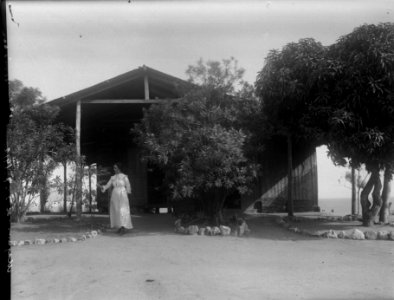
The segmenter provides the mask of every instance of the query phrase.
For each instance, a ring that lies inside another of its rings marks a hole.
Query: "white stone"
[[[220,235],[221,233],[220,228],[216,226],[212,228],[212,235]]]
[[[98,234],[98,232],[96,231],[91,231],[91,235],[94,237],[96,237]]]
[[[361,231],[357,229],[355,229],[350,233],[349,238],[356,240],[364,240],[365,238],[364,233]]]
[[[202,227],[200,228],[199,229],[198,234],[200,235],[204,235],[205,233],[205,231],[206,229]]]
[[[66,243],[67,242],[67,238],[61,238],[60,241],[62,243]]]
[[[240,225],[238,225],[237,230],[237,234],[238,236],[242,236],[249,233],[250,231],[246,222],[245,223],[244,219]],[[285,225],[283,226],[288,228],[290,227],[290,224],[288,227]]]
[[[17,241],[10,241],[9,244],[11,246],[17,246]]]
[[[208,225],[205,229],[205,235],[212,235],[212,228],[209,226]]]
[[[42,245],[46,243],[46,240],[44,239],[36,239],[34,242],[34,244],[38,245]]]
[[[199,229],[200,228],[196,225],[190,225],[189,227],[188,225],[187,232],[188,234],[192,235],[196,235],[198,233]]]
[[[336,239],[338,238],[337,234],[334,230],[330,230],[326,232],[322,235],[325,236],[323,237]]]
[[[369,240],[376,240],[378,236],[377,232],[373,231],[366,231],[365,233],[364,231],[365,238]]]
[[[70,237],[67,239],[71,242],[75,242],[78,240],[74,237]]]
[[[389,232],[385,231],[378,231],[377,236],[378,239],[381,240],[388,240],[389,238]]]
[[[230,227],[221,225],[219,228],[220,228],[221,233],[223,236],[227,236],[231,234],[231,229]]]

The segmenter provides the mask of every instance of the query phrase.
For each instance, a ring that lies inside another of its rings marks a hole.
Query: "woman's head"
[[[113,166],[115,173],[119,173],[122,172],[122,164],[119,162],[118,162],[113,165]]]

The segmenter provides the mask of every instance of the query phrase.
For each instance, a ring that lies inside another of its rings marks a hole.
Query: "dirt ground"
[[[293,233],[277,225],[271,217],[256,217],[247,221],[252,231],[249,237],[192,236],[178,235],[173,232],[173,218],[168,215],[141,215],[132,217],[136,229],[121,237],[112,232],[107,232],[95,238],[74,243],[33,245],[11,248],[12,267],[11,274],[11,295],[13,300],[20,299],[166,299],[349,299],[394,299],[394,242],[377,240],[340,240],[315,238]],[[14,236],[25,237],[36,235],[64,234],[63,228],[54,232],[41,225],[14,231]],[[106,219],[97,219],[97,225]]]

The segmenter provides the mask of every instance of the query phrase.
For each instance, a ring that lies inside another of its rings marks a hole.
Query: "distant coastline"
[[[318,204],[322,213],[327,213],[325,214],[332,215],[343,216],[351,214],[351,200],[350,196],[345,198],[325,198],[319,199]],[[356,206],[356,213],[359,206],[360,213],[361,215],[361,206],[357,205]],[[394,204],[394,197],[390,197],[390,198],[389,202],[393,202]],[[393,206],[391,209],[394,210]]]

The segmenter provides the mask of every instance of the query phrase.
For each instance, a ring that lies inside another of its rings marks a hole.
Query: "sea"
[[[343,216],[352,214],[351,213],[351,198],[349,197],[347,198],[331,198],[319,199],[318,204],[320,208],[321,213],[327,214],[330,215]],[[357,214],[361,214],[361,206],[358,202],[356,205],[356,212]],[[390,197],[389,202],[394,202],[394,197]],[[392,207],[391,208],[392,211],[394,208]]]

